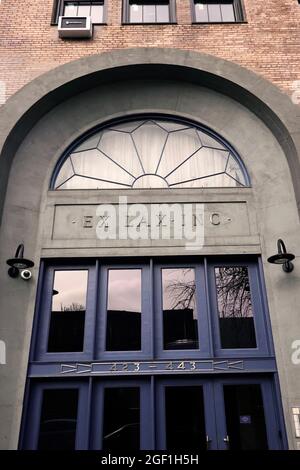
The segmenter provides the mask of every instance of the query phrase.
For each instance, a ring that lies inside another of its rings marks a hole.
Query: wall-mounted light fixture
[[[293,263],[291,262],[295,257],[296,256],[290,253],[287,253],[285,245],[282,239],[277,240],[277,245],[278,253],[268,258],[268,262],[274,264],[278,264],[282,265],[282,268],[284,272],[288,273],[293,271],[294,267]]]
[[[15,254],[15,258],[9,259],[7,260],[7,264],[11,267],[8,269],[8,273],[10,277],[14,278],[18,277],[20,270],[25,270],[34,266],[34,263],[30,260],[24,258],[24,245],[20,244],[17,249]]]

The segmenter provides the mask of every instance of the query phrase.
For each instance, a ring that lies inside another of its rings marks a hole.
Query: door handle
[[[228,435],[225,435],[227,436],[223,438],[224,443],[228,446],[226,447],[229,447],[230,439]]]
[[[209,450],[210,446],[210,445],[212,441],[208,435],[206,435],[206,449]]]

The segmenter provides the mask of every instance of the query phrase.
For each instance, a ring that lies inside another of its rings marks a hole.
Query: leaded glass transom
[[[130,188],[137,189],[160,188],[230,187],[238,187],[249,186],[249,181],[242,163],[232,148],[221,139],[205,129],[186,123],[175,121],[159,119],[148,119],[121,123],[102,129],[83,140],[68,152],[56,174],[53,186],[56,190],[83,189],[91,189]]]

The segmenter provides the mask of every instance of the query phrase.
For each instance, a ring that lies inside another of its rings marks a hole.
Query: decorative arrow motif
[[[213,362],[213,369],[216,370],[227,370],[228,368],[228,361],[226,360],[223,361]]]
[[[213,365],[214,370],[226,370],[231,369],[242,370],[244,369],[244,365],[243,361],[239,360],[240,361],[231,361],[226,360],[222,361],[214,362]]]
[[[228,368],[231,369],[243,370],[244,369],[244,365],[243,361],[239,361],[229,362],[228,360]]]
[[[83,373],[87,373],[92,372],[92,370],[93,364],[86,364],[78,363],[77,366],[77,373],[79,374]]]
[[[222,360],[218,361],[210,360],[199,360],[193,361],[187,360],[185,361],[178,360],[174,361],[131,362],[97,362],[87,363],[61,364],[61,374],[94,374],[111,375],[113,372],[115,375],[138,374],[165,373],[187,372],[188,373],[200,373],[206,371],[220,371],[239,370],[244,370],[244,361],[240,360],[235,361],[229,360]]]
[[[73,365],[61,364],[61,373],[66,373],[77,372],[77,364]]]

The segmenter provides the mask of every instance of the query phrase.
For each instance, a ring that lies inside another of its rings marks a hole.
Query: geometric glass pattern
[[[249,186],[249,181],[241,160],[225,142],[207,130],[196,126],[192,124],[164,119],[148,119],[119,123],[98,131],[80,142],[66,155],[55,178],[53,188],[57,190],[82,189],[90,189],[131,188],[135,189],[164,188],[228,187],[240,187]]]

